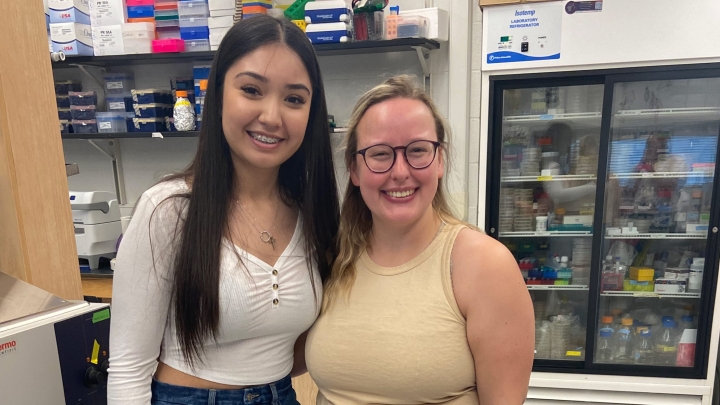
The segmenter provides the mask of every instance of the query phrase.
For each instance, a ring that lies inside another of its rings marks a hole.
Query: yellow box
[[[654,281],[654,269],[650,268],[636,267],[630,267],[630,273],[629,277],[631,280],[642,281]]]
[[[307,24],[305,20],[292,20],[292,24],[293,23],[296,25],[304,32],[306,31],[306,28]]]
[[[649,281],[642,281],[630,280],[626,279],[623,283],[623,291],[649,292],[654,292],[654,284]]]

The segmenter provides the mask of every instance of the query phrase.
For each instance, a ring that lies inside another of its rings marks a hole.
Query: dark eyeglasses
[[[434,160],[437,150],[441,146],[440,142],[424,140],[419,140],[412,142],[405,146],[398,146],[394,147],[384,144],[373,145],[356,152],[357,154],[362,155],[368,169],[375,173],[384,173],[388,171],[393,167],[396,160],[396,151],[403,150],[403,155],[408,165],[415,169],[424,169],[431,165]]]

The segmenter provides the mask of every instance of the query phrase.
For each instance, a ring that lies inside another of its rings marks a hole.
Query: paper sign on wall
[[[562,2],[550,2],[519,5],[498,6],[487,9],[489,25],[487,42],[488,46],[487,63],[491,64],[515,62],[525,62],[560,58],[560,51],[563,8]]]

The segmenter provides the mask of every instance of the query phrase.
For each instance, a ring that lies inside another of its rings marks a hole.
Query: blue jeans
[[[245,389],[227,390],[203,389],[173,385],[152,380],[152,399],[151,404],[156,405],[272,405],[301,405],[297,401],[295,392],[292,386],[290,375],[278,381],[265,385]]]

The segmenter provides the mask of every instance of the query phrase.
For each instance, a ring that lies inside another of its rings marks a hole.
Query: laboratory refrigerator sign
[[[489,14],[487,63],[491,64],[559,59],[563,9],[561,1],[528,5],[494,7],[486,9]]]

